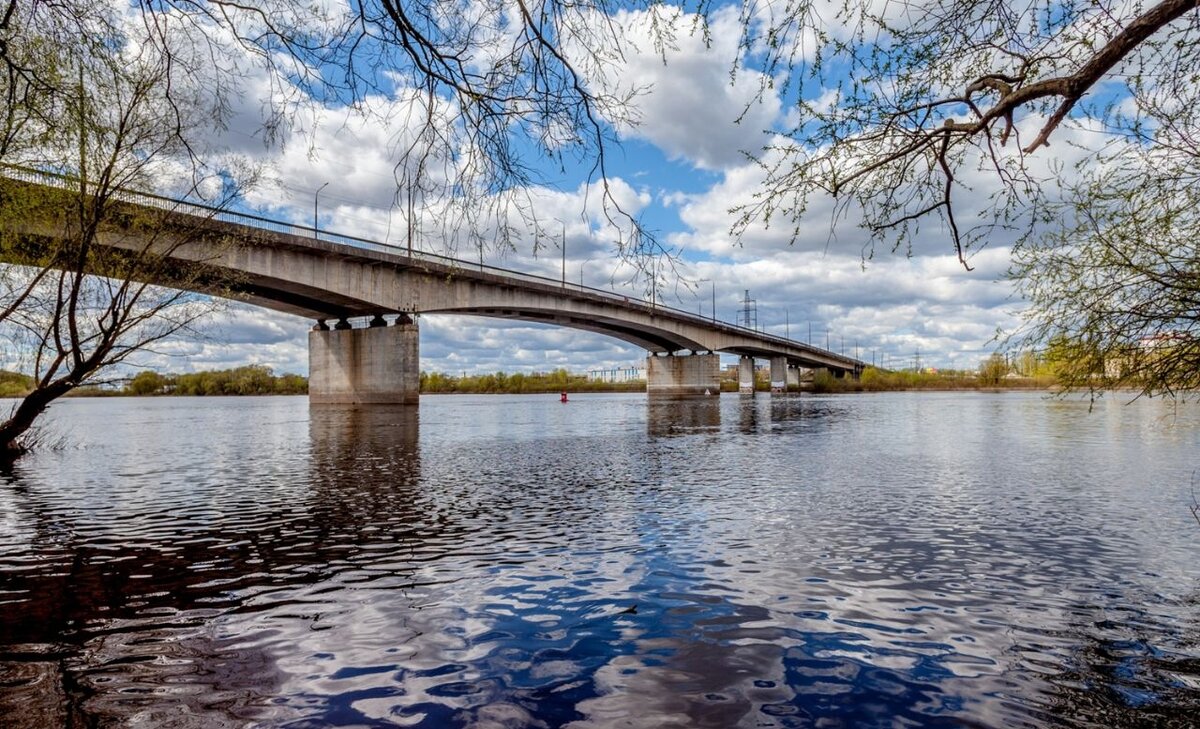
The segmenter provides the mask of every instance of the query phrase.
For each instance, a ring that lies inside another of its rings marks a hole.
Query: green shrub
[[[0,370],[0,397],[6,398],[21,397],[27,394],[33,389],[34,381],[32,377],[19,373]]]

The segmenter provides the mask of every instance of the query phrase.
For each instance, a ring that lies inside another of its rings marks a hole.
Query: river
[[[63,446],[34,454],[0,477],[0,726],[244,727],[405,726],[415,727],[1188,726],[1200,715],[1200,527],[1188,509],[1200,459],[1200,407],[1145,400],[1062,401],[1028,393],[894,393],[648,401],[644,395],[512,396],[425,396],[418,408],[311,409],[304,398],[69,399],[54,406],[48,423]]]

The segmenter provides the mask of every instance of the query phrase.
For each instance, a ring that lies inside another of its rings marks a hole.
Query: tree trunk
[[[41,414],[46,410],[50,403],[71,390],[72,386],[60,380],[45,387],[40,387],[24,397],[9,418],[0,424],[0,462],[14,460],[26,452],[29,447],[28,441],[23,439]]]

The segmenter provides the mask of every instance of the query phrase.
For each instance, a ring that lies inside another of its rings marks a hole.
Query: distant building
[[[629,367],[606,369],[597,369],[588,371],[588,380],[591,381],[615,383],[643,380],[645,379],[645,369],[642,367],[630,366]]]
[[[1123,353],[1110,354],[1104,358],[1104,375],[1114,380],[1134,373],[1139,369],[1146,368],[1156,361],[1155,358],[1168,354],[1172,348],[1186,344],[1193,340],[1190,332],[1168,331],[1142,337],[1138,340],[1136,348],[1125,348]]]
[[[1161,332],[1141,338],[1139,341],[1139,348],[1143,350],[1153,350],[1173,347],[1190,341],[1191,337],[1189,333],[1176,331],[1170,331],[1166,332]]]

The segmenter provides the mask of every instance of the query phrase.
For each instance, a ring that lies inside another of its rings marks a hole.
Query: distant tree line
[[[837,378],[825,370],[816,370],[810,388],[815,392],[861,392],[917,390],[965,390],[1002,388],[1011,389],[1048,389],[1059,385],[1056,373],[1064,364],[1045,355],[1032,352],[1022,352],[1013,354],[994,353],[981,362],[976,369],[891,370],[868,366],[857,381],[851,378]]]
[[[92,386],[80,388],[72,395],[83,396],[185,396],[302,395],[308,392],[308,379],[300,375],[287,373],[277,376],[269,366],[249,365],[230,369],[177,374],[144,370],[130,377],[120,389],[108,389]],[[438,372],[420,372],[420,391],[426,393],[536,393],[568,391],[573,392],[640,392],[645,390],[645,380],[618,383],[591,381],[586,375],[570,373],[563,368],[551,372],[513,373],[498,372],[489,374],[455,376]],[[20,398],[35,388],[33,378],[24,374],[0,370],[0,398]]]
[[[162,374],[148,370],[140,372],[131,378],[122,390],[122,394],[142,396],[161,395],[192,396],[247,395],[298,395],[308,393],[308,383],[306,377],[288,373],[276,376],[270,367],[261,365],[250,365],[231,369],[179,374]]]
[[[987,388],[1050,388],[1059,384],[1060,373],[1079,368],[1080,363],[1071,359],[1065,347],[1061,346],[1040,353],[992,354],[974,370],[911,371],[867,367],[860,379],[836,378],[826,370],[816,370],[807,389],[817,392],[972,389]],[[230,369],[180,374],[162,374],[148,370],[137,373],[119,391],[90,387],[80,388],[77,395],[190,396],[231,395],[302,395],[308,392],[308,378],[295,374],[275,375],[269,366],[249,365]],[[517,373],[496,372],[487,374],[455,376],[439,372],[420,372],[421,393],[504,394],[559,392],[643,392],[647,386],[644,380],[613,383],[589,380],[586,375],[574,374],[560,368],[549,372]],[[33,378],[24,374],[0,370],[0,397],[21,397],[34,387]],[[737,392],[737,380],[724,373],[719,389],[724,392]],[[770,390],[770,384],[764,372],[756,372],[756,390]]]
[[[645,390],[646,384],[644,380],[615,383],[589,380],[585,375],[573,374],[562,368],[549,372],[521,373],[508,374],[500,371],[492,374],[454,376],[436,372],[420,372],[420,392],[425,393],[537,393],[566,391],[573,392],[639,392]]]

